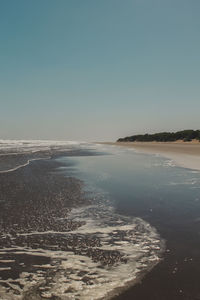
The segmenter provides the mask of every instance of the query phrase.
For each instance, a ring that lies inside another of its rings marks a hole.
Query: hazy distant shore
[[[164,157],[171,159],[179,166],[181,166],[187,168],[198,170],[200,170],[200,143],[196,141],[192,142],[103,142],[100,144],[104,144],[118,146],[133,148],[137,150],[145,153],[154,154],[159,154]]]

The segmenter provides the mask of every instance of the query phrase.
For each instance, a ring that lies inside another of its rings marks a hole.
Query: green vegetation
[[[132,142],[136,141],[145,142],[150,142],[154,141],[161,142],[171,142],[179,140],[188,141],[195,139],[200,141],[200,130],[182,130],[184,131],[172,132],[164,132],[152,134],[136,135],[131,136],[123,138],[120,138],[116,141],[119,142]]]

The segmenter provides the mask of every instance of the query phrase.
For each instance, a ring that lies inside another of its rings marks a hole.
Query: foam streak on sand
[[[51,157],[47,157],[45,158],[40,158],[30,159],[26,162],[28,163],[23,164],[11,169],[0,171],[0,174],[5,173],[7,173],[15,171],[21,168],[25,167],[30,164],[31,161],[42,160],[43,159],[47,159]]]

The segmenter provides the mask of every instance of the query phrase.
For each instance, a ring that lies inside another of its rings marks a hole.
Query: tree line
[[[179,140],[182,140],[186,142],[188,141],[192,141],[194,139],[198,140],[200,143],[200,130],[182,130],[184,131],[170,132],[163,132],[152,134],[144,134],[129,136],[124,138],[120,138],[116,141],[119,142],[132,142],[136,141],[145,142],[151,142],[155,141],[162,142],[171,142]]]

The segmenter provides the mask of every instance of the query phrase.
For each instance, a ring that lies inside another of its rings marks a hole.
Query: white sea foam
[[[165,167],[169,168],[172,167],[176,167],[176,165],[174,161],[175,160],[169,159],[167,159],[163,158],[160,154],[156,154],[152,156],[157,157],[163,159],[154,163],[153,164],[154,167],[158,167],[162,166],[160,167]]]
[[[71,141],[61,141],[41,140],[4,140],[0,139],[0,151],[6,151],[9,155],[9,151],[15,154],[20,153],[32,152],[33,153],[39,151],[53,149],[57,149],[78,147],[87,145],[87,144],[86,142]],[[92,146],[92,144],[88,144],[89,145]]]
[[[41,160],[44,159],[48,159],[48,157],[44,158],[41,158],[29,159],[25,164],[19,165],[17,167],[6,170],[0,171],[0,175],[2,173],[7,173],[15,171],[26,166],[30,164],[31,161]]]
[[[0,140],[0,157],[3,156],[7,155],[8,156],[22,154],[33,154],[37,152],[48,151],[52,150],[61,151],[68,151],[80,149],[84,149],[86,148],[91,150],[94,149],[95,151],[96,146],[93,144],[88,143],[84,142],[70,141],[60,141],[40,140]],[[46,157],[44,158],[35,158],[27,160],[26,162],[13,167],[13,166],[8,169],[4,170],[1,170],[0,173],[5,173],[15,171],[19,169],[19,168],[26,167],[31,161],[43,159],[47,159],[50,157]]]
[[[169,185],[175,185],[173,186],[182,185],[186,185],[194,187],[196,184],[197,186],[195,187],[199,187],[200,182],[200,178],[190,178],[188,179],[184,179],[183,181],[177,182],[170,182]]]
[[[47,298],[55,295],[63,299],[79,299],[83,300],[96,299],[108,299],[121,289],[137,280],[138,276],[144,273],[159,261],[163,245],[158,234],[155,229],[142,219],[122,216],[115,213],[113,207],[99,206],[90,206],[85,208],[73,209],[69,217],[73,220],[83,221],[85,224],[76,230],[65,233],[59,232],[58,234],[66,238],[66,235],[91,238],[98,238],[100,241],[100,245],[91,249],[96,251],[96,261],[84,251],[75,254],[73,248],[71,252],[40,249],[35,249],[19,247],[7,249],[3,249],[4,252],[11,251],[16,254],[24,254],[48,257],[52,258],[52,263],[44,265],[33,265],[40,270],[35,273],[23,272],[17,281],[28,289],[45,281],[44,270],[54,270],[52,279],[50,285],[46,284],[46,288],[42,292],[42,296]],[[119,255],[117,254],[114,264],[103,264],[104,258],[109,261],[108,257],[112,250],[121,255],[126,261],[121,261]],[[12,289],[6,291],[6,295],[4,289],[0,289],[0,299],[8,300],[12,299]],[[19,295],[15,296],[15,299],[22,299],[22,289]],[[12,284],[13,280],[7,279],[4,283]],[[78,245],[76,250],[80,250]]]

